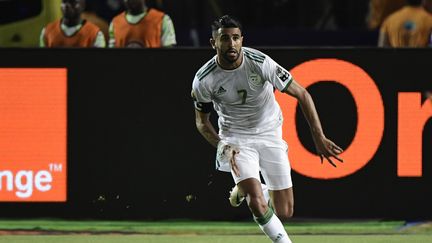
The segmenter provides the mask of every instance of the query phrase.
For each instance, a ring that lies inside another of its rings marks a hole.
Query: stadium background
[[[116,219],[159,219],[182,218],[214,220],[245,219],[250,217],[246,207],[239,209],[230,208],[226,198],[232,182],[229,174],[214,172],[214,149],[206,143],[196,130],[194,122],[194,112],[189,95],[191,82],[195,72],[214,52],[209,49],[176,48],[172,49],[136,50],[65,49],[0,49],[0,67],[19,68],[67,67],[68,91],[68,132],[67,149],[68,182],[67,203],[1,203],[0,214],[4,217],[48,217]],[[423,135],[423,168],[421,177],[397,177],[397,134],[398,92],[420,92],[430,88],[429,69],[430,49],[399,50],[318,48],[269,48],[263,50],[288,69],[310,60],[328,58],[344,60],[360,67],[374,80],[382,96],[385,112],[384,134],[380,147],[366,166],[355,173],[343,178],[327,180],[312,179],[293,171],[295,187],[296,217],[342,218],[428,219],[432,216],[430,190],[432,176],[430,143],[432,128],[430,121],[426,123]],[[357,117],[355,101],[346,88],[334,82],[321,82],[308,87],[314,98],[328,137],[346,149],[352,141],[357,123]],[[306,123],[298,111],[297,120],[299,136],[305,147],[313,152],[312,144]],[[317,157],[315,166],[321,166]]]
[[[369,7],[369,0],[348,0],[344,1],[336,0],[230,0],[184,0],[180,1],[172,0],[147,0],[148,5],[164,11],[172,18],[176,31],[178,46],[197,46],[207,47],[210,30],[209,26],[216,17],[226,14],[236,16],[241,20],[244,27],[245,44],[255,46],[375,46],[378,38],[378,29],[367,29],[367,20],[370,13]],[[3,0],[0,4],[0,44],[10,46],[23,46],[27,47],[36,46],[39,40],[39,34],[45,22],[61,15],[60,11],[49,8],[50,5],[60,0]],[[90,0],[86,5],[88,12],[97,14],[101,18],[109,23],[115,15],[124,10],[123,0]],[[7,25],[19,24],[21,22],[28,26],[14,25],[14,33],[9,33],[10,29],[6,28]],[[20,33],[20,28],[32,33],[32,37],[24,37],[31,35],[27,33]],[[30,38],[34,39],[31,45],[24,38]],[[31,22],[37,15],[44,17]],[[8,31],[2,34],[2,30]]]
[[[226,198],[233,183],[229,175],[214,172],[214,149],[207,145],[195,129],[193,109],[189,96],[192,78],[197,69],[214,54],[208,47],[209,26],[214,17],[227,13],[239,17],[245,28],[245,45],[258,47],[288,69],[307,61],[319,58],[335,58],[356,64],[372,77],[382,95],[385,109],[385,123],[384,134],[380,147],[370,162],[355,174],[340,179],[326,180],[311,179],[293,171],[296,202],[296,218],[374,218],[416,220],[431,218],[431,146],[432,126],[430,120],[425,125],[422,141],[423,173],[421,177],[397,177],[397,124],[398,92],[423,92],[431,89],[430,63],[431,49],[376,49],[378,30],[368,30],[365,23],[369,1],[308,1],[301,0],[208,1],[192,0],[182,1],[154,1],[148,3],[167,12],[175,24],[179,47],[168,50],[120,50],[0,49],[0,68],[37,68],[54,67],[67,69],[68,89],[68,132],[67,149],[68,183],[67,202],[63,203],[0,203],[0,215],[7,218],[42,217],[117,219],[159,219],[184,218],[208,220],[249,219],[250,215],[246,207],[239,209],[230,208]],[[308,87],[316,101],[327,134],[345,149],[352,140],[357,120],[355,103],[348,90],[336,83],[324,82]],[[89,6],[107,20],[123,9],[107,9],[108,1],[88,1]],[[313,150],[308,130],[302,116],[296,117],[301,140],[309,150]]]

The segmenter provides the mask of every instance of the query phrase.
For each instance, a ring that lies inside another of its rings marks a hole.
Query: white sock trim
[[[264,225],[259,225],[259,226],[264,233],[275,243],[292,243],[282,223],[279,219],[275,214],[273,214],[268,223]]]

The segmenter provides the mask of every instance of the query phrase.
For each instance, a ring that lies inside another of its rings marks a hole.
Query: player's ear
[[[215,39],[211,38],[209,39],[211,40],[209,40],[212,47],[213,49],[217,48],[215,46]]]

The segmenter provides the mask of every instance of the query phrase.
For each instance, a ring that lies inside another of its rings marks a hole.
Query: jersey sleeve
[[[292,81],[293,79],[292,75],[284,68],[282,67],[272,59],[268,56],[266,56],[262,65],[262,74],[266,81],[270,82],[274,87],[280,91],[282,91],[286,90]]]
[[[41,32],[39,40],[39,47],[46,47],[45,40],[45,34],[46,28],[44,27]]]
[[[193,99],[194,103],[195,109],[202,112],[207,113],[211,111],[212,104],[211,95],[207,88],[205,87],[204,83],[200,81],[197,77],[195,77],[192,86],[192,90],[191,95]]]

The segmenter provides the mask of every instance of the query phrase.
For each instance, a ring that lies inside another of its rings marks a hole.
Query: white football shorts
[[[257,135],[243,135],[235,134],[227,136],[228,135],[220,135],[223,142],[232,146],[238,149],[239,153],[234,156],[241,176],[237,177],[232,171],[228,160],[216,160],[216,166],[219,171],[231,172],[231,173],[236,184],[248,178],[255,178],[260,182],[260,171],[269,190],[280,190],[292,187],[291,168],[288,157],[288,148],[287,144],[282,138],[282,129],[280,125],[278,128],[272,131]]]

